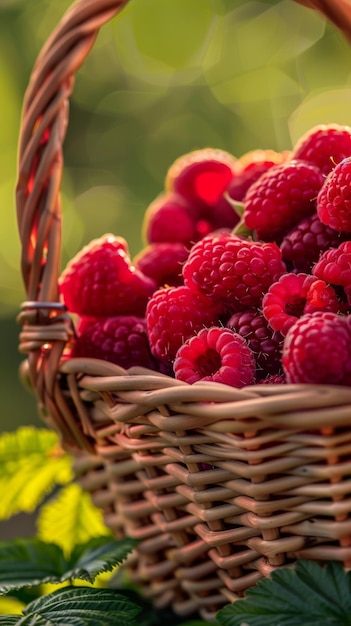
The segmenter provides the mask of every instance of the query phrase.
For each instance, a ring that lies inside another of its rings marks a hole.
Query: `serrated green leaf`
[[[10,591],[24,587],[37,585],[46,582],[60,582],[63,574],[66,570],[66,564],[63,553],[60,547],[54,544],[47,544],[34,537],[34,539],[19,539],[14,541],[0,542],[0,594],[5,594]]]
[[[296,568],[282,568],[273,572],[270,579],[261,580],[256,586],[246,592],[247,597],[223,608],[217,615],[217,619],[222,626],[240,626],[244,623],[250,626],[319,626],[324,623],[333,626],[351,626],[351,573],[344,571],[339,563],[331,563],[324,567],[314,562],[302,560],[297,562]]]
[[[65,575],[65,580],[70,579],[80,579],[88,582],[93,583],[97,575],[106,572],[112,571],[115,567],[123,562],[137,544],[137,540],[127,538],[119,540],[114,539],[109,536],[91,539],[87,544],[79,545],[75,547],[68,562],[68,569]]]
[[[18,626],[72,626],[116,626],[116,624],[135,624],[135,618],[141,610],[138,606],[122,595],[112,590],[83,587],[66,587],[36,600],[29,604],[23,612],[24,617],[18,622]]]
[[[63,452],[59,445],[57,435],[49,430],[32,427],[21,427],[17,431],[1,434],[0,439],[0,519],[5,519],[19,512],[32,512],[44,498],[57,485],[67,484],[72,478],[71,460],[68,455]]]
[[[62,489],[57,497],[41,507],[37,520],[38,536],[43,540],[49,542],[54,542],[62,547],[66,555],[70,554],[76,544],[82,544],[94,537],[106,535],[108,531],[104,523],[102,513],[93,505],[89,494],[85,492],[76,484],[72,484]]]

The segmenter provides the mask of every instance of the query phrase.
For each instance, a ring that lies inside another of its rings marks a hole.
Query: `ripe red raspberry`
[[[134,268],[129,257],[126,241],[109,233],[97,239],[94,239],[87,245],[68,263],[59,280],[59,290],[69,311],[82,315],[97,316],[109,316],[134,314],[140,316],[145,314],[146,304],[156,287],[155,282]]]
[[[293,160],[272,167],[253,184],[246,194],[244,202],[244,220],[246,227],[253,231],[257,239],[281,242],[282,238],[297,224],[305,217],[315,212],[317,195],[324,181],[324,177],[317,166],[303,161]]]
[[[312,275],[303,273],[295,274],[290,273],[282,276],[277,282],[270,286],[262,301],[263,314],[272,328],[286,336],[289,329],[296,321],[302,315],[316,311],[330,311],[337,312],[339,309],[339,302],[333,288],[324,281],[317,279]]]
[[[281,350],[284,337],[281,333],[275,331],[269,326],[267,321],[261,312],[256,309],[250,309],[244,312],[234,313],[227,323],[226,326],[243,337],[254,354],[256,361],[257,370],[256,375],[257,380],[270,374],[275,374],[281,371]]]
[[[281,252],[278,246],[273,243],[254,242],[250,240],[244,240],[237,236],[226,233],[211,235],[196,243],[191,250],[188,258],[183,267],[184,282],[191,290],[205,294],[215,303],[219,304],[226,312],[231,313],[260,305],[262,296],[271,284],[277,280],[279,276],[286,272],[286,268],[281,258]]]
[[[146,312],[147,330],[152,353],[158,359],[168,362],[172,362],[178,349],[185,340],[204,327],[212,326],[218,323],[218,310],[209,299],[202,295],[191,291],[185,286],[160,289],[154,293],[148,303]]]
[[[288,383],[328,384],[351,385],[351,360],[350,353],[351,331],[350,318],[341,316],[331,312],[316,312],[311,314],[307,314],[300,318],[290,329],[284,341],[282,361]]]
[[[316,213],[304,219],[285,236],[280,246],[282,251],[283,260],[288,264],[291,263],[293,268],[300,272],[310,273],[314,264],[318,261],[320,254],[330,248],[335,248],[349,236],[344,233],[339,233],[321,222]]]
[[[312,270],[313,275],[336,287],[342,287],[341,294],[338,290],[338,294],[341,299],[342,303],[346,296],[347,303],[351,306],[351,241],[345,241],[336,248],[327,250],[321,256],[319,260],[314,266]]]
[[[159,243],[151,244],[142,250],[133,260],[135,267],[151,278],[156,282],[158,287],[167,286],[178,286],[183,284],[182,270],[182,266],[190,253],[183,244],[176,242],[170,243]]]
[[[297,159],[304,160],[314,164],[326,175],[341,161],[345,158],[351,155],[351,127],[335,124],[329,124],[327,125],[318,125],[307,131],[299,140],[294,147],[293,151],[292,158]]]
[[[322,222],[337,231],[351,233],[351,156],[342,161],[330,172],[318,194],[317,201],[317,212],[319,217]]]
[[[215,207],[232,178],[237,169],[237,159],[229,153],[219,149],[205,148],[191,152],[180,157],[172,164],[167,173],[166,177],[165,186],[167,190],[176,192],[182,195],[191,205],[193,209],[198,215],[209,209],[209,207]]]
[[[191,337],[178,349],[173,366],[176,378],[191,384],[200,380],[221,383],[240,388],[254,382],[255,372],[255,360],[252,352],[242,337],[228,329],[215,326],[209,329],[202,329],[198,334]]]
[[[187,201],[177,193],[163,193],[154,200],[147,208],[144,215],[142,229],[144,239],[149,243],[180,242],[187,245],[196,241],[200,238],[196,229],[196,220]]]
[[[285,162],[290,154],[288,151],[284,152],[277,152],[269,149],[265,150],[257,149],[246,153],[238,159],[238,163],[239,169],[227,187],[227,194],[234,200],[239,201],[243,201],[246,194],[251,185],[273,166]]]
[[[231,154],[223,150],[211,148],[204,148],[190,152],[180,157],[172,164],[167,173],[165,184],[166,189],[180,194],[188,201],[197,220],[197,229],[199,236],[195,241],[218,229],[225,228],[231,229],[238,223],[239,218],[223,195],[238,168],[236,158]]]
[[[137,365],[152,369],[157,369],[157,362],[151,353],[147,335],[145,319],[130,315],[102,318],[81,318],[77,325],[77,338],[72,347],[71,357],[85,357],[103,359],[114,363],[126,369],[133,366]]]

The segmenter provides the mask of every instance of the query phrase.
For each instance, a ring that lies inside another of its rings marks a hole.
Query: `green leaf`
[[[19,622],[19,617],[15,615],[0,615],[0,626],[13,626],[18,624]]]
[[[89,494],[85,492],[76,484],[72,484],[62,489],[57,497],[41,507],[37,520],[38,537],[47,542],[54,542],[62,547],[66,555],[70,554],[76,544],[82,544],[92,538],[104,535],[108,532],[103,520],[102,512],[93,505]]]
[[[106,572],[112,571],[112,569],[123,562],[137,544],[137,540],[127,538],[118,540],[108,537],[100,537],[91,539],[88,543],[76,546],[72,553],[68,563],[68,569],[65,574],[65,580],[70,579],[80,579],[88,582],[93,583],[97,575]]]
[[[59,445],[57,435],[49,430],[30,427],[23,427],[13,432],[3,433],[0,437],[0,519],[5,519],[19,512],[32,512],[44,498],[55,486],[68,483],[72,478],[71,460],[68,455],[63,452]]]
[[[312,561],[297,561],[296,568],[283,568],[273,572],[270,579],[261,580],[256,586],[246,592],[247,598],[236,602],[223,608],[217,615],[217,619],[222,626],[240,626],[244,623],[250,626],[319,626],[324,623],[333,626],[351,626],[351,572],[345,572],[339,563],[330,563],[324,567]]]
[[[76,546],[68,560],[66,560],[61,547],[44,542],[36,538],[5,542],[0,542],[0,594],[5,594],[12,590],[18,589],[22,587],[38,585],[44,583],[60,583],[75,579],[81,579],[93,584],[97,575],[111,570],[123,562],[138,542],[132,539],[115,540],[108,536],[91,539],[88,543]]]
[[[18,626],[116,626],[116,624],[135,624],[135,618],[141,610],[138,606],[120,594],[112,590],[83,587],[65,587],[38,599],[29,604],[23,612],[24,617],[17,622]]]
[[[32,539],[19,539],[15,541],[0,542],[0,594],[5,594],[12,590],[19,589],[22,587],[37,585],[46,582],[61,582],[61,579],[66,569],[66,563],[61,548],[54,544],[47,544],[36,538]]]

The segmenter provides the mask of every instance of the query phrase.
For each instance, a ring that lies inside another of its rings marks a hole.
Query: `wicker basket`
[[[68,99],[73,88],[74,75],[92,47],[100,27],[122,9],[128,0],[81,0],[72,6],[47,42],[37,60],[25,98],[19,149],[19,172],[17,190],[17,211],[22,250],[22,271],[27,297],[18,319],[21,324],[20,350],[28,356],[23,366],[38,397],[40,411],[45,421],[59,432],[64,446],[74,456],[76,472],[84,488],[92,494],[93,501],[104,511],[106,524],[118,538],[125,535],[141,539],[136,557],[128,563],[133,578],[158,607],[169,606],[183,616],[197,611],[209,620],[219,608],[241,596],[243,591],[276,568],[293,563],[298,558],[341,561],[346,568],[351,562],[351,389],[342,387],[290,385],[256,385],[240,390],[212,383],[186,384],[141,368],[125,370],[107,362],[91,359],[61,360],[62,353],[74,330],[70,317],[58,297],[61,216],[59,192],[63,161],[62,147],[68,120]],[[319,9],[349,36],[351,32],[351,6],[347,0],[310,0],[302,3]]]

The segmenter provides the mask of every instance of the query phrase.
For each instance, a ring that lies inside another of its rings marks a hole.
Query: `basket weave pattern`
[[[115,365],[94,359],[61,360],[64,347],[74,333],[73,322],[58,297],[61,225],[60,186],[63,165],[62,148],[68,121],[68,100],[73,88],[74,76],[92,47],[100,27],[124,7],[128,0],[80,0],[68,11],[39,54],[25,97],[19,147],[18,179],[16,201],[22,252],[22,273],[27,297],[18,319],[21,325],[20,350],[28,356],[22,367],[36,393],[42,418],[59,432],[63,445],[74,457],[77,477],[104,513],[106,523],[115,535],[140,538],[140,546],[128,565],[134,579],[159,607],[171,605],[176,612],[186,615],[198,610],[205,620],[275,568],[293,563],[298,558],[337,560],[350,567],[351,563],[351,389],[328,386],[260,385],[237,389],[211,383],[197,383],[192,386],[135,366],[127,371]],[[351,38],[351,6],[347,0],[305,0],[300,3],[316,8]]]

